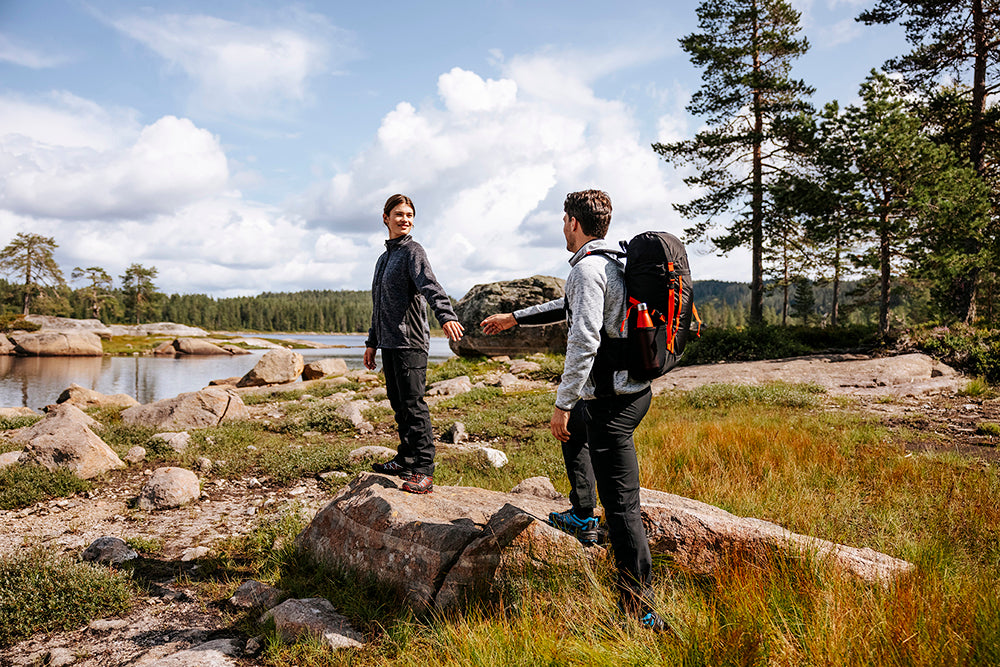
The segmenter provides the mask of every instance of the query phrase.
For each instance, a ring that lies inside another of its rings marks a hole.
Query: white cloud
[[[419,108],[403,101],[383,118],[375,145],[356,156],[352,164],[300,203],[304,215],[316,225],[343,236],[381,234],[379,214],[385,198],[396,191],[413,196],[417,212],[414,235],[427,249],[438,278],[453,296],[461,296],[472,284],[541,273],[565,276],[567,255],[561,232],[562,202],[567,192],[594,187],[604,189],[611,195],[615,208],[610,238],[623,239],[647,229],[664,229],[680,234],[684,225],[670,204],[691,198],[677,173],[659,159],[649,146],[657,137],[642,137],[633,111],[621,102],[598,97],[589,83],[594,75],[588,62],[602,62],[598,54],[587,60],[571,55],[544,54],[533,58],[517,56],[504,66],[502,79],[486,79],[471,71],[454,68],[438,78],[439,105],[428,103]]]
[[[67,61],[66,57],[58,54],[44,53],[17,43],[4,34],[0,34],[0,61],[7,62],[32,69],[42,69],[55,67]]]
[[[56,94],[43,101],[0,100],[0,205],[11,212],[45,218],[78,219],[140,218],[177,209],[224,188],[228,178],[227,160],[215,137],[186,119],[166,116],[145,127],[139,127],[132,112],[109,112],[85,100],[66,94]]]
[[[294,16],[289,20],[303,24],[297,27],[268,26],[256,27],[204,15],[169,14],[155,17],[127,17],[113,22],[114,27],[148,47],[195,81],[197,86],[193,100],[211,110],[251,117],[272,115],[307,100],[309,78],[326,73],[354,55],[349,35],[332,27],[324,17],[316,15]]]

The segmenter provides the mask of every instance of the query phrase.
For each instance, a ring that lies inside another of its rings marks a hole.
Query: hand
[[[366,368],[373,371],[376,367],[375,361],[376,348],[366,347],[363,357],[363,363]]]
[[[458,321],[450,321],[443,324],[442,326],[445,333],[448,338],[453,341],[457,341],[461,339],[464,332],[464,329]]]
[[[570,413],[555,406],[550,423],[550,429],[554,437],[561,442],[567,442],[570,436],[568,429],[568,425]]]
[[[480,325],[483,329],[484,333],[491,335],[514,327],[517,323],[512,313],[498,313],[490,316],[483,320]]]

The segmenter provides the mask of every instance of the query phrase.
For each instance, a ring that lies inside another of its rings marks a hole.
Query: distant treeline
[[[215,299],[204,295],[172,295],[166,298],[161,309],[162,319],[212,330],[295,331],[309,331],[346,333],[367,332],[370,325],[372,310],[370,291],[311,290],[291,293],[264,293],[254,296]]]

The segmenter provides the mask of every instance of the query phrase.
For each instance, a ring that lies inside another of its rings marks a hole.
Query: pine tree
[[[53,238],[29,233],[18,233],[15,237],[0,253],[0,269],[9,274],[17,274],[23,278],[23,315],[29,315],[32,300],[41,290],[43,286],[57,287],[63,285],[65,281],[61,270],[53,257],[53,252],[58,246]]]
[[[159,272],[156,267],[145,267],[140,264],[132,263],[120,277],[122,288],[126,295],[126,302],[134,317],[135,324],[141,324],[142,315],[149,311],[159,295],[153,280]]]
[[[71,280],[85,280],[87,284],[82,290],[92,318],[100,320],[103,307],[114,299],[112,292],[113,285],[111,276],[102,267],[89,267],[85,269],[76,266],[71,272]]]
[[[698,173],[684,179],[690,186],[707,190],[706,194],[686,204],[674,205],[683,216],[700,221],[686,232],[690,240],[707,237],[723,252],[749,244],[752,254],[751,323],[763,322],[763,262],[766,185],[780,169],[787,153],[774,143],[773,123],[777,118],[806,109],[804,99],[814,91],[799,80],[790,78],[791,62],[808,50],[808,41],[797,38],[800,14],[785,0],[707,0],[697,8],[700,32],[686,36],[680,43],[695,65],[703,68],[703,85],[693,96],[687,111],[706,118],[711,127],[697,134],[694,139],[668,144],[654,144],[653,149],[676,164],[694,163]],[[709,229],[722,217],[736,218],[722,236],[708,237]]]

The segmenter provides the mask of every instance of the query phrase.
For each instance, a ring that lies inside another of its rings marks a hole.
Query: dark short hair
[[[415,216],[415,207],[412,201],[408,196],[401,194],[395,194],[390,197],[387,200],[384,207],[383,214],[387,217],[392,210],[397,206],[401,204],[406,204],[413,210]]]
[[[611,221],[612,207],[610,197],[603,191],[591,189],[583,191],[568,193],[564,203],[564,211],[569,217],[574,218],[580,223],[583,232],[589,236],[603,239],[606,235]]]

